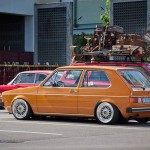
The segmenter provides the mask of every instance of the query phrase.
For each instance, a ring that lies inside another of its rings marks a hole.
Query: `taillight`
[[[141,98],[133,97],[131,97],[130,100],[131,103],[141,103]]]

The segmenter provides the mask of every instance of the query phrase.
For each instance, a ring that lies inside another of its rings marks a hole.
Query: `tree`
[[[104,10],[104,13],[100,15],[100,19],[104,25],[109,25],[110,23],[110,0],[106,0],[106,6]]]

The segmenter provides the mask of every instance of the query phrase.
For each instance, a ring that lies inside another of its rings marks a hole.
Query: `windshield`
[[[132,88],[141,88],[145,89],[146,88],[150,88],[150,80],[143,75],[142,73],[137,70],[119,70],[120,75],[121,75]]]

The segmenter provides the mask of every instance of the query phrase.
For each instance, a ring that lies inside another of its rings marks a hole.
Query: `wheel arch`
[[[95,103],[94,112],[94,117],[96,117],[96,110],[100,103],[105,102],[110,103],[110,104],[115,106],[118,111],[120,116],[123,117],[122,113],[121,112],[117,106],[116,104],[111,101],[107,100],[99,100],[101,101],[97,101],[96,105]]]
[[[23,95],[17,95],[19,96],[15,96],[12,101],[11,103],[11,107],[10,108],[12,113],[12,106],[14,101],[18,99],[20,99],[24,100],[30,107],[33,114],[33,105],[32,104],[27,101],[29,101],[27,97]]]
[[[34,115],[33,112],[31,105],[28,103],[28,101],[18,96],[14,98],[12,103],[11,105],[11,109],[12,113],[16,119],[20,120],[24,120],[28,119]],[[19,106],[20,108],[18,109],[17,107]]]

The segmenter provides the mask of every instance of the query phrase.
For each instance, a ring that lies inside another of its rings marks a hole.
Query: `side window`
[[[84,79],[82,83],[82,87],[98,87],[105,88],[109,87],[111,83],[110,82],[108,78],[106,73],[104,71],[98,70],[87,70],[84,76]]]
[[[82,71],[83,70],[60,70],[58,71],[52,76],[48,79],[44,85],[44,86],[48,86],[61,87],[77,87]]]
[[[64,82],[66,87],[77,87],[77,86],[79,82],[82,71],[83,70],[67,70],[64,74],[61,79],[62,82]]]
[[[44,74],[36,74],[36,76],[35,83],[39,84],[40,83],[46,78],[46,75]]]
[[[55,72],[55,74],[54,74],[49,78],[48,79],[44,84],[43,86],[48,87],[56,86],[55,85],[55,83],[58,82],[64,71],[60,72],[62,71],[57,71],[59,72]]]
[[[24,83],[34,83],[35,79],[35,74],[33,73],[24,73],[20,74],[14,81],[13,84]]]

